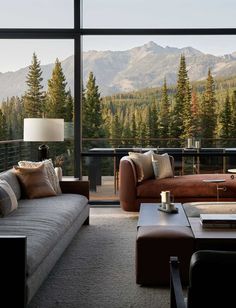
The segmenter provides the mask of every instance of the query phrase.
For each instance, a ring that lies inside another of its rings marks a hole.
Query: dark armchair
[[[179,263],[177,257],[170,257],[170,308],[211,308],[226,307],[224,308],[236,307],[236,297],[235,293],[236,289],[234,282],[236,278],[236,252],[230,251],[216,251],[204,250],[193,253],[190,263],[189,278],[189,285],[187,288],[186,293],[187,297],[185,299],[180,279],[179,272]]]

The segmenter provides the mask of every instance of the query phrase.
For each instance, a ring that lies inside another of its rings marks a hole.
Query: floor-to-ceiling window
[[[74,26],[73,9],[73,1],[64,0],[36,1],[22,0],[24,1],[5,1],[0,4],[0,47],[1,51],[0,66],[0,134],[1,138],[0,147],[1,158],[0,165],[1,170],[10,167],[18,161],[24,159],[38,159],[37,149],[40,143],[23,142],[23,128],[24,118],[38,118],[42,117],[55,118],[63,118],[65,122],[65,138],[63,142],[50,143],[50,156],[55,164],[63,163],[64,175],[74,175],[74,167],[73,108],[74,102],[74,38],[72,30]]]
[[[82,19],[83,57],[83,92],[84,104],[83,115],[86,120],[82,133],[83,149],[87,154],[96,156],[84,158],[83,172],[93,180],[93,187],[99,194],[101,185],[101,174],[104,180],[115,173],[116,166],[104,156],[114,153],[115,149],[124,147],[138,149],[152,147],[184,147],[189,136],[203,147],[231,147],[235,144],[233,122],[233,117],[235,106],[235,80],[236,72],[235,68],[236,32],[233,12],[234,2],[229,0],[224,4],[220,1],[153,1],[103,1],[83,1]],[[88,112],[91,116],[92,102],[91,87],[92,83],[99,96],[96,103],[101,105],[93,117],[87,117]],[[182,76],[185,80],[185,88],[186,94],[178,100]],[[207,107],[207,90],[211,86],[211,101],[214,105],[213,109]],[[99,151],[103,153],[103,157],[99,156]],[[192,173],[192,167],[187,171]],[[114,187],[116,195],[118,190]]]
[[[175,98],[181,55],[185,55],[186,69],[191,87],[191,103],[202,105],[209,69],[215,82],[216,108],[215,137],[222,139],[233,138],[228,135],[223,112],[228,99],[233,106],[235,85],[235,53],[234,1],[228,1],[167,1],[141,0],[117,1],[99,0],[73,1],[64,0],[36,1],[26,0],[20,1],[4,1],[0,6],[0,36],[1,40],[0,79],[0,102],[3,102],[1,119],[2,139],[22,139],[22,118],[26,116],[24,112],[24,96],[29,88],[27,76],[35,52],[42,71],[40,77],[41,90],[45,97],[45,101],[49,101],[50,89],[48,81],[52,78],[52,72],[57,60],[61,66],[65,78],[68,106],[74,105],[73,121],[75,125],[71,122],[71,116],[67,117],[66,134],[66,142],[59,149],[70,162],[70,167],[65,173],[80,176],[93,176],[98,162],[100,170],[98,176],[106,177],[112,188],[112,198],[118,199],[118,187],[114,187],[114,173],[116,166],[112,156],[98,158],[87,155],[93,148],[148,147],[162,146],[168,141],[170,146],[178,145],[181,136],[184,140],[191,130],[182,131],[173,136],[174,126],[166,128],[167,114],[162,106],[165,97],[169,105],[169,111],[174,113]],[[10,117],[8,110],[16,110],[18,118]],[[101,186],[101,179],[96,179],[95,188]],[[191,129],[200,130],[195,121]],[[91,109],[90,101],[96,103],[95,108]],[[96,197],[103,199],[106,194],[102,193]],[[170,113],[168,123],[174,123]],[[157,110],[158,118],[151,117]],[[47,116],[47,108],[41,112]],[[8,127],[4,124],[8,115]]]

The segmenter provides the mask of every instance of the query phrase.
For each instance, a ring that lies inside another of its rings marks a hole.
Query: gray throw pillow
[[[18,203],[14,192],[9,184],[4,180],[0,180],[0,217],[2,217],[6,216],[13,211],[18,208]]]

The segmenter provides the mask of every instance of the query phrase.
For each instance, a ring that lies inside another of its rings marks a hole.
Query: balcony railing
[[[18,161],[22,160],[26,160],[37,161],[38,159],[38,148],[40,144],[39,142],[25,142],[21,139],[17,140],[12,140],[0,141],[0,172],[9,169],[18,164]],[[74,165],[73,146],[73,141],[67,140],[63,142],[50,142],[50,157],[54,162],[56,155],[63,155],[64,159],[64,166],[63,170],[65,175],[74,175],[74,168],[73,163]]]
[[[175,157],[176,169],[176,174],[206,173],[227,172],[228,168],[236,168],[236,139],[224,140],[217,139],[211,140],[201,140],[201,145],[206,147],[210,142],[213,146],[204,153],[204,149],[198,150],[192,149],[187,151],[183,151],[184,147],[170,147],[169,144],[183,144],[183,141],[172,139],[153,139],[149,141],[150,146],[142,146],[145,140],[139,140],[138,144],[136,140],[104,139],[83,139],[82,165],[83,175],[83,179],[90,179],[91,195],[91,200],[118,200],[119,196],[118,177],[119,161],[122,156],[127,155],[129,151],[145,151],[151,148],[160,153],[167,152]],[[21,140],[8,140],[6,141],[0,141],[0,172],[8,169],[17,164],[19,160],[37,160],[37,149],[40,143],[32,143]],[[50,156],[54,162],[55,155],[64,155],[65,160],[63,167],[63,175],[73,176],[74,170],[73,140],[67,140],[61,143],[50,143]]]
[[[144,152],[151,148],[156,152],[161,153],[167,152],[175,158],[176,171],[176,175],[181,174],[204,173],[220,173],[227,172],[228,168],[236,168],[236,139],[201,139],[201,149],[185,149],[186,141],[172,138],[164,139],[139,140],[127,139],[111,139],[99,138],[95,139],[91,138],[83,140],[83,150],[82,154],[83,160],[83,175],[87,177],[90,181],[91,199],[96,199],[118,200],[119,196],[118,177],[119,161],[122,156],[127,155],[129,151],[133,151]]]

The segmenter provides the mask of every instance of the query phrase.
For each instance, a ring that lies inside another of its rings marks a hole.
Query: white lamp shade
[[[25,119],[24,120],[24,141],[40,142],[57,141],[64,141],[64,119],[60,119],[40,118],[27,118]]]

